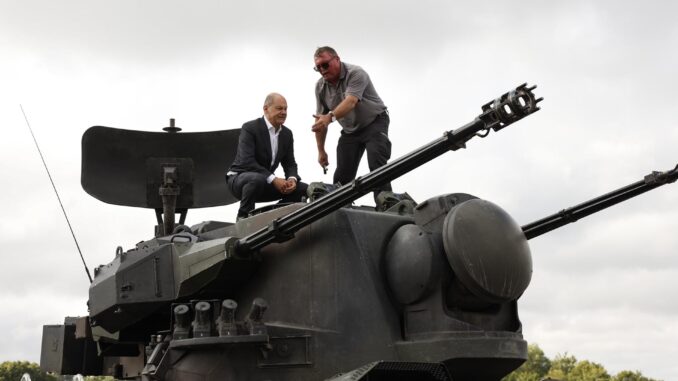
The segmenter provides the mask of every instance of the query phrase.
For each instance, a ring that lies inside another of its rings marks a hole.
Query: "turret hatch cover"
[[[228,190],[224,174],[235,158],[240,129],[187,133],[150,132],[120,129],[100,126],[93,126],[83,134],[82,147],[81,185],[87,193],[104,202],[118,205],[149,208],[162,208],[162,201],[159,195],[159,188],[162,183],[162,166],[169,165],[177,167],[180,190],[176,208],[197,208],[227,205],[238,201]]]

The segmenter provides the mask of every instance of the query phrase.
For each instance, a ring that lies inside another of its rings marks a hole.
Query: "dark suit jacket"
[[[240,133],[236,157],[227,172],[257,172],[269,177],[281,163],[287,179],[292,176],[297,177],[297,181],[301,180],[297,171],[297,165],[294,155],[294,148],[293,135],[291,130],[283,125],[279,133],[278,140],[278,151],[273,165],[271,165],[271,159],[272,155],[269,131],[263,117],[244,123]]]

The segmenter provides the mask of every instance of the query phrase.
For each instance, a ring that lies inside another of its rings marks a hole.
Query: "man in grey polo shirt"
[[[367,151],[368,167],[372,171],[386,164],[391,154],[391,143],[388,137],[388,129],[390,121],[387,108],[377,93],[367,73],[359,66],[342,62],[333,48],[326,46],[317,49],[314,54],[315,69],[323,76],[316,83],[315,91],[317,107],[312,131],[316,134],[319,164],[324,168],[329,164],[328,156],[325,150],[325,143],[328,126],[337,120],[343,129],[337,145],[337,166],[333,179],[334,183],[346,184],[355,179],[360,161],[364,152]],[[379,191],[391,190],[390,182],[375,191],[375,198]]]

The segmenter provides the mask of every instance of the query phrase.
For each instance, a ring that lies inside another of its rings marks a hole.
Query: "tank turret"
[[[144,133],[100,127],[89,129],[83,138],[83,188],[104,202],[155,209],[158,223],[154,237],[127,251],[118,250],[112,262],[97,268],[89,292],[89,317],[68,318],[63,326],[44,326],[42,368],[60,373],[109,374],[119,378],[159,380],[498,380],[527,360],[527,344],[522,335],[517,302],[530,283],[533,268],[528,239],[676,179],[677,170],[653,174],[638,183],[522,227],[496,204],[462,192],[439,195],[418,204],[406,195],[383,195],[377,208],[351,205],[356,199],[451,150],[463,149],[468,141],[502,129],[540,109],[533,88],[523,85],[482,106],[482,113],[471,122],[354,181],[338,187],[320,185],[308,188],[311,201],[270,208],[235,223],[209,221],[188,227],[183,225],[188,209],[233,203],[223,181],[223,171],[233,159],[238,130],[195,134],[177,133]],[[62,339],[56,351],[49,338]],[[172,220],[175,212],[182,214],[178,225]]]

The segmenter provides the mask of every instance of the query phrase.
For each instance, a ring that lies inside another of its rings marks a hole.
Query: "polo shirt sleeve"
[[[322,88],[321,81],[317,82],[315,87],[316,107],[316,113],[317,115],[324,114],[330,110],[325,110],[325,108],[322,104],[321,100],[320,100]]]
[[[358,100],[362,100],[364,92],[370,81],[369,75],[361,68],[356,68],[348,73],[347,78],[347,86],[345,92],[345,96],[350,95],[355,96]]]

